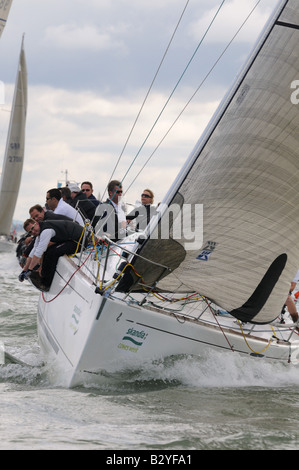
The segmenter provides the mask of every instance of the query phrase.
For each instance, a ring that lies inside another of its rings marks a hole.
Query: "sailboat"
[[[12,4],[12,0],[3,0],[0,5],[0,38],[2,34],[6,24],[10,9]]]
[[[299,364],[299,346],[298,325],[291,320],[279,317],[299,262],[299,207],[298,203],[299,171],[299,113],[292,97],[294,80],[299,79],[299,5],[297,0],[282,0],[276,8],[236,81],[225,97],[145,231],[133,233],[116,242],[106,233],[101,233],[101,221],[96,227],[96,233],[88,235],[93,241],[89,247],[72,257],[60,257],[50,290],[40,294],[38,309],[38,332],[42,353],[64,385],[71,388],[83,383],[100,381],[120,371],[142,366],[148,362],[184,354],[200,356],[213,349],[223,352],[251,356],[260,361],[281,361],[287,364]]]
[[[0,187],[0,235],[8,236],[11,230],[12,222],[20,186],[23,167],[25,146],[25,132],[27,108],[27,72],[24,47],[24,39],[23,37],[19,61],[13,101],[6,146],[2,168]]]

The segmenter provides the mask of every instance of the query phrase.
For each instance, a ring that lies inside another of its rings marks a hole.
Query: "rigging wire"
[[[153,130],[164,111],[170,101],[182,79],[195,56],[199,49],[202,43],[212,26],[226,0],[222,0],[222,1],[215,14],[208,27],[196,48],[180,77],[163,107],[147,135],[129,167],[121,181],[122,184],[127,175],[137,158],[144,146],[151,134]]]
[[[226,46],[213,65],[204,77],[179,114],[157,145],[142,167],[137,174],[131,183],[127,188],[126,193],[130,189],[133,184],[144,169],[163,142],[182,115],[191,102],[205,82],[220,61],[225,53],[242,29],[261,1],[262,0],[258,0],[241,25]]]
[[[258,0],[239,28],[222,52],[214,64],[203,79],[197,88],[181,111],[173,123],[158,144],[143,166],[137,174],[131,183],[128,187],[124,194],[125,195],[153,156],[172,129],[199,90],[212,72],[234,40],[244,26],[259,4],[262,0]],[[163,107],[142,144],[125,174],[121,180],[120,187],[130,171],[133,165],[148,139],[151,134],[178,86],[202,43],[212,26],[219,13],[225,2],[225,0],[222,1],[210,23],[185,68],[173,90]],[[185,8],[186,10],[187,4]]]
[[[149,95],[156,79],[164,61],[176,33],[181,22],[190,0],[187,1],[176,26],[168,44],[157,70],[153,78],[149,88],[144,99],[131,129],[127,138],[114,168],[110,177],[109,181],[111,180],[114,174],[124,152],[135,127]],[[105,192],[107,188],[103,191]]]

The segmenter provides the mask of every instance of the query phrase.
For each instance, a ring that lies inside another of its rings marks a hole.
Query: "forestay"
[[[264,31],[250,58],[229,94],[221,104],[214,117],[164,201],[169,205],[176,203],[176,207],[203,205],[203,243],[193,247],[187,239],[168,240],[148,238],[138,251],[142,256],[170,267],[172,274],[137,257],[133,262],[136,270],[146,284],[150,285],[163,276],[157,287],[165,291],[198,292],[212,300],[241,320],[262,323],[270,322],[277,317],[286,298],[291,281],[297,270],[299,261],[299,208],[298,199],[299,177],[299,105],[292,99],[294,95],[294,81],[299,79],[299,0],[284,0],[280,4]],[[132,272],[124,277],[120,290],[139,290],[139,279]],[[193,218],[192,230],[201,231]],[[168,215],[166,211],[159,221],[160,226]]]

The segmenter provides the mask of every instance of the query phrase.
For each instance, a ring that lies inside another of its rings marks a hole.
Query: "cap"
[[[72,193],[73,192],[79,193],[81,190],[77,184],[69,184],[68,187]]]

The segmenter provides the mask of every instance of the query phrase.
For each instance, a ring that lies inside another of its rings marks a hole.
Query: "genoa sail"
[[[9,235],[11,228],[12,221],[18,196],[22,173],[25,147],[25,131],[27,108],[27,72],[24,48],[24,41],[22,41],[18,70],[9,127],[1,177],[0,190],[0,235]]]
[[[0,38],[1,36],[3,31],[5,27],[9,13],[12,4],[12,0],[2,0],[0,3]]]
[[[197,292],[212,300],[240,320],[261,324],[271,322],[278,316],[287,296],[290,284],[298,268],[299,258],[299,209],[298,198],[299,176],[299,117],[298,106],[292,102],[292,83],[299,78],[299,9],[297,0],[285,0],[280,2],[233,87],[220,105],[209,125],[165,199],[164,203],[169,208],[173,205],[178,207],[203,205],[203,227],[197,227],[195,215],[191,224],[191,232],[202,230],[202,238],[195,247],[186,240],[182,221],[182,238],[175,239],[172,228],[176,221],[174,213],[169,239],[156,235],[165,218],[169,218],[168,210],[161,210],[161,215],[149,238],[145,240],[132,263],[145,285],[152,286],[157,280],[160,290],[174,292]],[[139,278],[131,271],[123,280],[122,290],[139,290]],[[151,260],[164,266],[150,265],[144,258]]]

